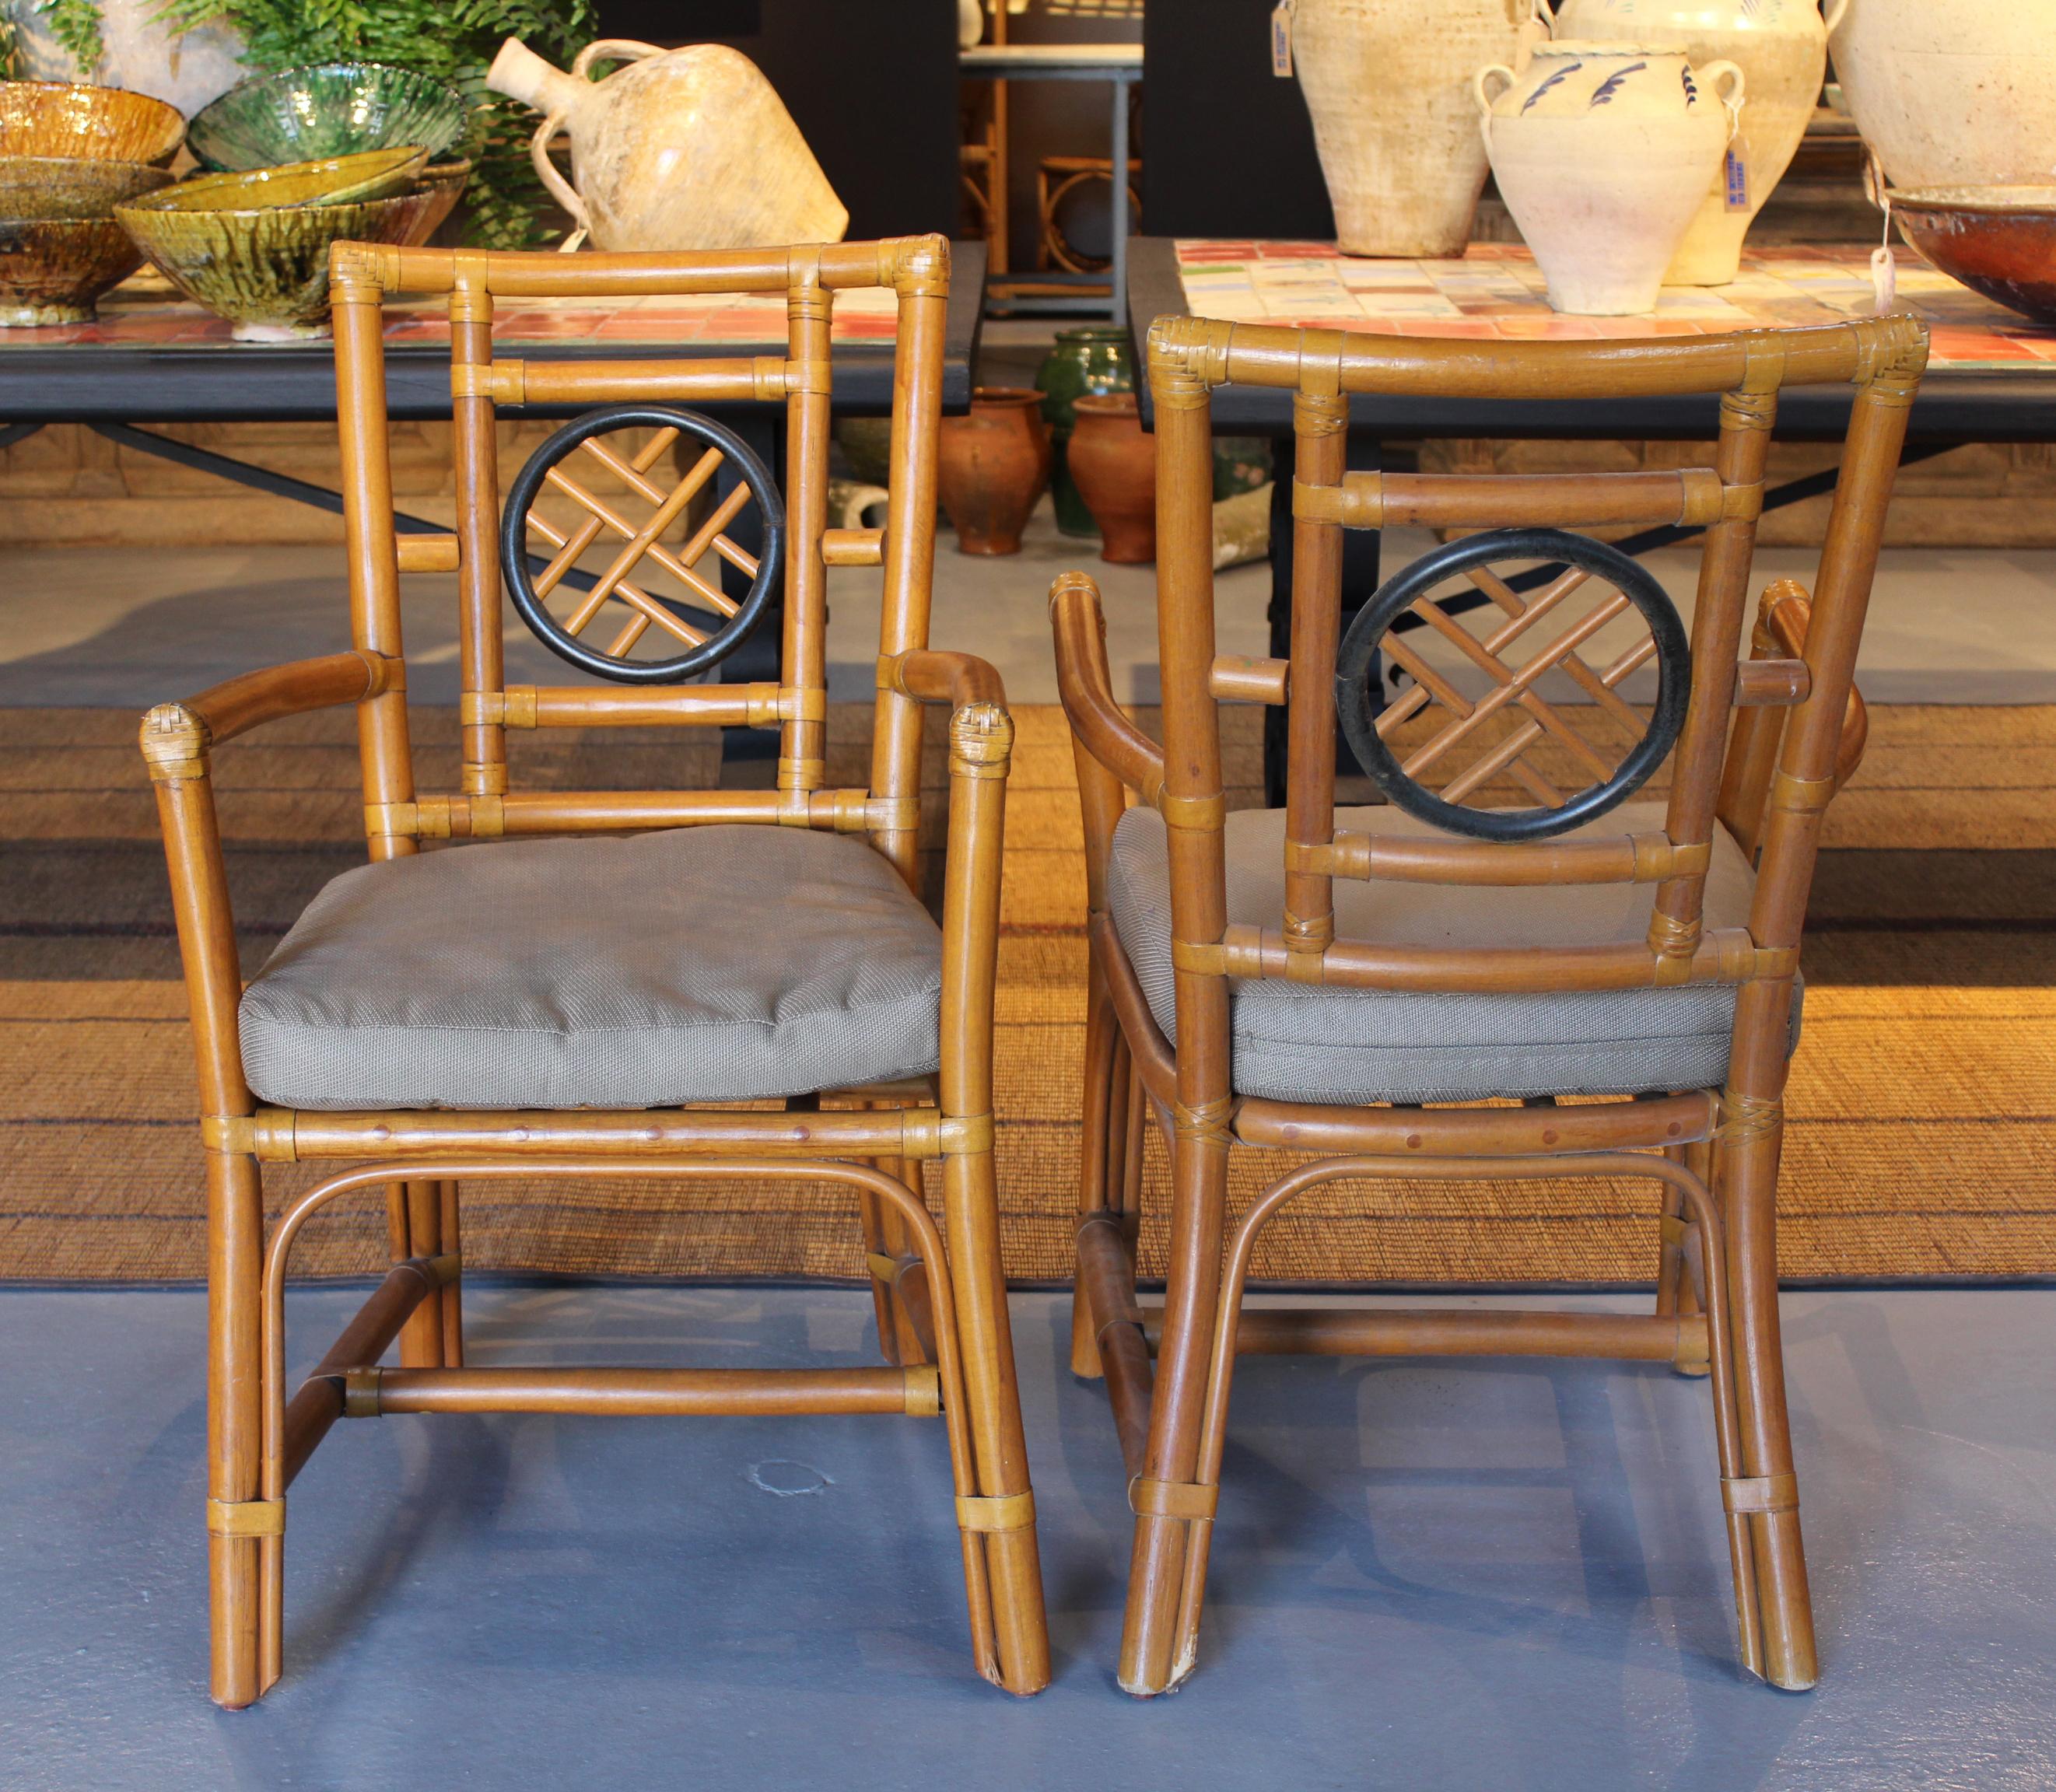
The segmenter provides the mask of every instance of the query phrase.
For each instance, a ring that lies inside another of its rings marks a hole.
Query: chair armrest
[[[981,657],[966,653],[915,648],[891,659],[889,687],[922,702],[948,704],[954,710],[974,703],[1005,706],[1004,685],[998,670]]]
[[[1803,658],[1812,619],[1811,597],[1797,581],[1779,581],[1764,594],[1765,599],[1758,629],[1769,635],[1773,645],[1793,658]],[[1868,708],[1859,688],[1851,684],[1838,744],[1833,775],[1837,792],[1859,768],[1868,743]]]
[[[1753,858],[1760,843],[1766,801],[1787,720],[1782,707],[1750,707],[1738,711],[1725,760],[1717,812],[1746,853]],[[1758,661],[1780,656],[1803,660],[1811,619],[1811,600],[1805,586],[1795,580],[1779,579],[1767,586],[1761,596],[1752,641],[1752,657]],[[1839,791],[1859,767],[1868,741],[1868,709],[1860,690],[1852,684],[1844,710],[1833,770],[1834,790]]]
[[[1052,585],[1050,602],[1060,697],[1075,738],[1092,758],[1153,805],[1160,797],[1164,777],[1162,750],[1121,712],[1111,693],[1105,649],[1105,626],[1099,591],[1090,575],[1075,572],[1060,574]]]
[[[152,736],[168,736],[188,731],[191,722],[200,724],[201,752],[261,725],[297,713],[356,702],[405,686],[401,662],[358,649],[347,652],[270,667],[236,676],[180,703],[159,705],[145,717],[143,734],[144,755],[153,766],[159,763]]]
[[[259,670],[227,681],[185,701],[156,705],[141,720],[140,744],[156,792],[180,951],[192,1012],[204,1139],[217,1151],[226,1123],[252,1112],[251,1098],[243,1077],[237,1018],[242,986],[234,923],[208,764],[210,747],[284,716],[359,701],[401,686],[399,664],[365,652],[354,651]]]

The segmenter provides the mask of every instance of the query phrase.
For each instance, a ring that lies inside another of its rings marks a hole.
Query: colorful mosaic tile
[[[1746,255],[1739,278],[1723,288],[1666,287],[1653,316],[1626,318],[1562,316],[1548,307],[1542,276],[1524,246],[1477,244],[1460,260],[1365,260],[1341,255],[1331,244],[1235,240],[1181,240],[1176,246],[1187,304],[1192,314],[1236,322],[1392,334],[1523,340],[1594,340],[1645,335],[1717,334],[1748,327],[1817,324],[1870,314],[1875,303],[1867,248],[1853,246],[1779,247]],[[2056,334],[1975,294],[1903,247],[1895,249],[1898,303],[1927,319],[1933,330],[1931,368],[1965,371],[2056,369]]]
[[[670,348],[683,344],[776,346],[786,340],[786,317],[783,298],[766,295],[648,295],[599,302],[557,298],[524,298],[502,312],[496,323],[496,341],[506,347],[583,341]],[[77,345],[108,347],[218,347],[231,341],[231,325],[169,292],[146,274],[118,288],[101,302],[97,321],[89,325],[0,330],[0,351]],[[896,300],[889,289],[843,290],[836,294],[832,334],[837,341],[889,341],[896,334]],[[393,302],[386,309],[386,340],[397,345],[440,345],[449,341],[446,312],[433,299]],[[239,345],[255,355],[270,351],[271,345]]]

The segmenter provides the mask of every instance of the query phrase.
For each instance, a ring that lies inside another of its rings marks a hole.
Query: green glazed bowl
[[[441,83],[407,69],[372,63],[339,62],[302,66],[252,78],[229,90],[195,115],[188,128],[188,144],[205,168],[234,171],[414,144],[436,156],[451,148],[465,133],[469,109],[462,96]]]
[[[168,170],[140,163],[89,158],[0,155],[0,219],[111,219],[113,206],[168,185],[173,178]]]
[[[149,200],[117,207],[117,218],[144,255],[187,296],[234,322],[238,341],[279,341],[326,335],[329,327],[329,251],[339,240],[406,246],[421,241],[455,203],[457,188],[442,184],[417,191],[364,202],[221,211],[168,209]]]
[[[0,81],[0,155],[91,158],[155,164],[168,162],[176,153],[185,135],[185,120],[175,107],[141,93],[77,84],[34,81]]]
[[[134,270],[143,258],[121,225],[113,219],[0,219],[0,328],[78,323],[92,321],[97,298]]]
[[[417,145],[242,172],[199,175],[138,200],[136,203],[163,211],[221,212],[357,203],[393,196],[411,189],[425,169],[427,152]]]

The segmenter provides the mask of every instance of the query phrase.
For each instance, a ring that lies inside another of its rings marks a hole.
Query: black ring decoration
[[[1494,841],[1529,841],[1563,834],[1619,806],[1643,784],[1670,752],[1683,724],[1690,686],[1690,648],[1682,621],[1662,584],[1637,562],[1613,546],[1560,530],[1529,528],[1497,531],[1460,539],[1422,555],[1385,583],[1354,619],[1340,645],[1334,695],[1342,733],[1361,765],[1396,807],[1449,832]],[[1394,623],[1441,582],[1473,567],[1506,560],[1538,560],[1578,566],[1605,578],[1626,596],[1647,622],[1657,648],[1658,698],[1644,736],[1610,778],[1553,807],[1520,810],[1478,810],[1445,801],[1409,776],[1377,733],[1369,677],[1377,648]]]
[[[533,634],[559,657],[602,678],[633,685],[683,681],[720,661],[743,645],[757,626],[782,577],[785,519],[782,501],[768,467],[738,434],[708,416],[682,408],[657,404],[624,404],[590,410],[552,433],[530,456],[510,487],[503,513],[500,547],[502,570],[513,604]],[[763,516],[763,543],[757,573],[739,609],[700,645],[669,660],[637,661],[613,657],[585,644],[552,618],[536,592],[526,534],[527,517],[550,472],[594,436],[638,426],[670,428],[719,450],[741,470]]]

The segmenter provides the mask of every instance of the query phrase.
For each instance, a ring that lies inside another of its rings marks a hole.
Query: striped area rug
[[[1860,779],[1832,812],[1806,949],[1807,1021],[1790,1093],[1781,1267],[1793,1278],[2002,1277],[2056,1272],[2056,708],[1879,708]],[[203,1273],[204,1224],[190,1049],[153,807],[125,712],[21,709],[0,711],[0,1278],[175,1281]],[[1066,1277],[1077,1148],[1085,898],[1069,744],[1059,712],[1018,710],[998,1005],[1000,1167],[1009,1269],[1023,1281]],[[1305,1198],[1270,1228],[1257,1266],[1263,1278],[1335,1283],[1607,1283],[1647,1281],[1656,1253],[1647,1186],[1342,1186]],[[846,1198],[775,1184],[646,1186],[601,1180],[584,1186],[499,1185],[466,1198],[466,1256],[477,1269],[692,1278],[852,1277],[861,1251]],[[346,715],[287,723],[219,753],[220,805],[247,965],[253,969],[322,882],[358,860],[355,748]],[[615,731],[519,737],[516,781],[566,787],[704,784],[714,775],[712,740]],[[314,1276],[368,1273],[385,1255],[382,1203],[341,1204],[310,1227],[296,1264]],[[454,712],[417,711],[425,786],[450,788],[457,755]],[[868,711],[839,706],[832,718],[831,780],[861,782]],[[1231,711],[1233,799],[1257,801],[1254,714]],[[1145,1273],[1161,1261],[1162,1166],[1153,1146]],[[1240,1152],[1235,1198],[1246,1201],[1279,1162]],[[291,1168],[271,1188],[272,1205],[304,1182]],[[931,784],[944,776],[939,731],[927,759]]]

